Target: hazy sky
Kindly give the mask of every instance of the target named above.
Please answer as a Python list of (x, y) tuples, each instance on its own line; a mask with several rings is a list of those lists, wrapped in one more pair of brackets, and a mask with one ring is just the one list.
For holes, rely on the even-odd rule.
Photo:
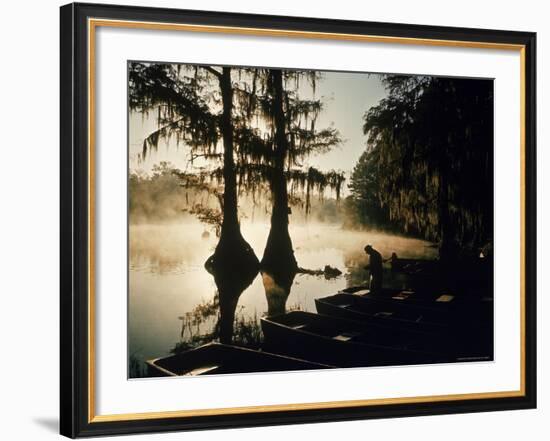
[[(376, 104), (385, 96), (385, 91), (381, 83), (379, 75), (372, 75), (357, 73), (324, 72), (323, 77), (317, 84), (315, 97), (322, 98), (325, 105), (323, 112), (319, 116), (316, 126), (319, 130), (332, 124), (339, 131), (344, 141), (342, 145), (325, 154), (312, 156), (305, 161), (303, 165), (310, 165), (326, 171), (332, 169), (344, 171), (347, 178), (365, 147), (366, 139), (362, 131), (364, 112)], [(183, 169), (187, 164), (187, 149), (182, 145), (177, 147), (174, 139), (170, 145), (160, 141), (158, 152), (150, 154), (145, 161), (138, 164), (137, 157), (141, 151), (144, 138), (150, 133), (156, 129), (156, 122), (152, 112), (151, 118), (145, 118), (140, 114), (134, 114), (130, 116), (129, 139), (130, 144), (129, 155), (129, 165), (132, 170), (141, 169), (148, 172), (153, 165), (161, 161), (169, 161), (177, 167)]]

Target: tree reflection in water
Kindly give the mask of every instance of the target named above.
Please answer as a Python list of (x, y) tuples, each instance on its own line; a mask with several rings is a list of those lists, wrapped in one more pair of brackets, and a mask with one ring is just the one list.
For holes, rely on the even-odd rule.
[(286, 311), (286, 303), (289, 296), (294, 279), (297, 273), (295, 270), (288, 270), (276, 271), (272, 270), (263, 270), (261, 274), (266, 296), (268, 307), (267, 314), (270, 316), (280, 314), (284, 314)]
[(191, 349), (213, 341), (218, 341), (225, 344), (235, 344), (252, 348), (260, 348), (262, 337), (258, 317), (247, 317), (243, 314), (239, 314), (237, 310), (238, 302), (241, 295), (252, 283), (258, 273), (257, 268), (249, 268), (245, 271), (225, 270), (214, 270), (207, 260), (205, 267), (214, 278), (217, 290), (212, 300), (199, 304), (190, 312), (179, 318), (182, 322), (182, 328), (179, 341), (170, 352), (176, 353)]

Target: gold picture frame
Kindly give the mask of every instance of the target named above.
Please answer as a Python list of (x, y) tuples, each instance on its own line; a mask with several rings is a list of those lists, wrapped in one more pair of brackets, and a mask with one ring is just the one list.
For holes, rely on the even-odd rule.
[[(450, 412), (526, 408), (535, 406), (535, 291), (534, 282), (535, 260), (534, 200), (535, 108), (535, 34), (510, 32), (306, 19), (287, 20), (283, 17), (256, 16), (115, 6), (70, 4), (61, 8), (61, 49), (62, 165), (62, 225), (61, 262), (63, 267), (61, 298), (62, 316), (61, 433), (69, 437), (212, 427), (227, 427), (338, 419), (348, 419)], [(98, 319), (95, 306), (95, 183), (97, 178), (95, 161), (96, 101), (95, 67), (96, 59), (96, 30), (101, 27), (143, 29), (154, 31), (175, 31), (307, 39), (473, 48), (513, 51), (520, 54), (520, 110), (521, 224), (520, 361), (520, 389), (508, 391), (307, 403), (177, 411), (101, 415), (96, 412), (95, 327)]]

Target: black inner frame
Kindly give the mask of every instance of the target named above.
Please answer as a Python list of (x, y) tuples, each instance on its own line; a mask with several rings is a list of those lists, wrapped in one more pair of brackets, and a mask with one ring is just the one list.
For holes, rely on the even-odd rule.
[[(475, 29), (290, 17), (92, 4), (68, 4), (60, 9), (60, 236), (60, 431), (62, 435), (73, 437), (254, 426), (408, 416), (534, 408), (536, 401), (536, 33)], [(88, 100), (87, 19), (91, 18), (239, 27), (432, 39), (524, 45), (525, 49), (525, 247), (525, 396), (465, 400), (285, 411), (102, 422), (88, 423), (88, 150)]]

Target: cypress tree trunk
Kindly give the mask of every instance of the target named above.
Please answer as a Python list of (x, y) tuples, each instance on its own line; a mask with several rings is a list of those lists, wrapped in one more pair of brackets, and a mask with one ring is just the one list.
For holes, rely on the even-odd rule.
[(232, 125), (233, 91), (231, 81), (231, 73), (230, 68), (224, 68), (220, 82), (223, 106), (222, 121), (222, 130), (224, 149), (224, 165), (223, 172), (224, 180), (223, 211), (222, 238), (223, 236), (240, 234), (237, 206), (237, 197), (236, 178), (234, 158), (233, 124)]
[(235, 277), (241, 277), (248, 278), (248, 273), (257, 273), (259, 264), (258, 260), (253, 250), (243, 237), (240, 230), (238, 215), (237, 183), (234, 156), (233, 123), (232, 117), (233, 103), (233, 90), (231, 80), (231, 68), (224, 67), (219, 80), (223, 103), (222, 122), (222, 130), (224, 149), (224, 161), (223, 174), (224, 180), (223, 209), (223, 217), (220, 238), (214, 254), (207, 261), (205, 265), (211, 273), (226, 274), (226, 278), (231, 280), (230, 284), (236, 283)]
[(273, 112), (275, 123), (275, 154), (273, 172), (270, 180), (273, 202), (271, 221), (271, 226), (262, 260), (262, 268), (272, 269), (277, 268), (292, 270), (297, 270), (297, 265), (288, 229), (289, 219), (289, 211), (287, 187), (284, 169), (288, 147), (285, 128), (286, 124), (283, 106), (283, 83), (281, 70), (272, 70), (270, 74), (274, 92), (273, 103)]

